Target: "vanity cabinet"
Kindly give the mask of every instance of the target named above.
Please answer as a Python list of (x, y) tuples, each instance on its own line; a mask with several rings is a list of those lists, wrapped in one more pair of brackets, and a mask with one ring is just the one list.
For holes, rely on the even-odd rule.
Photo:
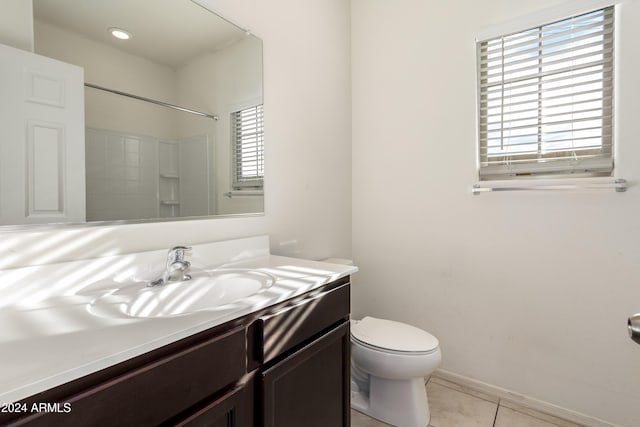
[(111, 367), (35, 395), (23, 401), (26, 409), (44, 403), (50, 406), (43, 411), (16, 413), (0, 413), (0, 425), (57, 426), (145, 426), (278, 427), (349, 427), (349, 411), (350, 351), (349, 328), (350, 285), (348, 276), (302, 295), (184, 339)]

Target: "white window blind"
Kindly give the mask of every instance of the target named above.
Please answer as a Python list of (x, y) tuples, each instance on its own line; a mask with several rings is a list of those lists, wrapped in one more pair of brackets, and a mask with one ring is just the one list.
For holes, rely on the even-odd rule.
[(481, 180), (538, 175), (611, 175), (613, 168), (613, 61), (614, 15), (613, 6), (527, 30), (479, 42), (477, 46), (479, 66), (479, 172)]
[(234, 144), (233, 157), (233, 185), (234, 189), (252, 188), (261, 188), (263, 184), (264, 168), (264, 147), (263, 124), (263, 105), (256, 106), (244, 109), (232, 113), (232, 136)]

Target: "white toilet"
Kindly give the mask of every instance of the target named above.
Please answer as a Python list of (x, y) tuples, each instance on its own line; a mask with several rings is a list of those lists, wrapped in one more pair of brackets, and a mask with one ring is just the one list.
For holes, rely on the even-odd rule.
[(366, 317), (361, 320), (351, 320), (351, 405), (353, 409), (398, 427), (427, 427), (430, 420), (424, 377), (432, 373), (440, 365), (441, 355), (437, 338), (423, 330), (413, 326), (398, 322), (370, 317)]

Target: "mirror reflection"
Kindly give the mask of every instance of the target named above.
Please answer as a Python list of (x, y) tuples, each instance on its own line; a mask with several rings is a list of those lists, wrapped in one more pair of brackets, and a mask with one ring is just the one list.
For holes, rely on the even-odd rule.
[(85, 169), (85, 221), (148, 220), (263, 212), (262, 61), (262, 41), (190, 0), (109, 0), (34, 0), (34, 41), (36, 53), (81, 67), (84, 71), (85, 164), (68, 166)]

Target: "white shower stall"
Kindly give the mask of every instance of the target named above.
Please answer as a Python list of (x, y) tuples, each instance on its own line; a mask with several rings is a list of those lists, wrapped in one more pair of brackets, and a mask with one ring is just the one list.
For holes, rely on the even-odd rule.
[(144, 218), (162, 218), (186, 216), (205, 216), (210, 214), (210, 158), (209, 140), (206, 134), (177, 138), (166, 138), (87, 127), (85, 140), (86, 148), (86, 161), (87, 221), (114, 220), (130, 220)]

